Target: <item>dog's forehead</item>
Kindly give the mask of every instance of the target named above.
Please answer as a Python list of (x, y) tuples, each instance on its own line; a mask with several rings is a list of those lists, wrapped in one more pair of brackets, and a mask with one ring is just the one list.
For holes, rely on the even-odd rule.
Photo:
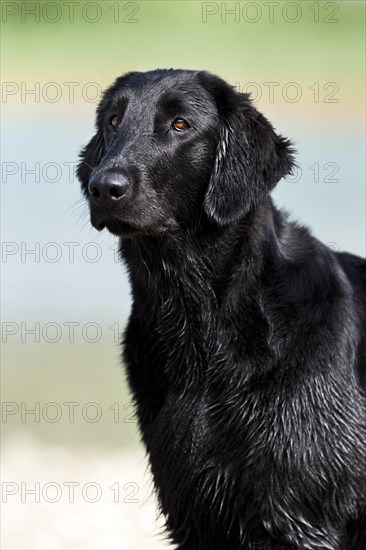
[(172, 73), (168, 71), (155, 71), (144, 73), (137, 73), (133, 75), (125, 82), (121, 85), (116, 87), (114, 94), (114, 101), (119, 101), (123, 98), (132, 101), (136, 100), (140, 103), (148, 100), (147, 104), (151, 106), (164, 102), (171, 102), (176, 101), (182, 103), (194, 103), (198, 106), (206, 105), (209, 99), (209, 94), (203, 87), (198, 80), (194, 71), (175, 71)]

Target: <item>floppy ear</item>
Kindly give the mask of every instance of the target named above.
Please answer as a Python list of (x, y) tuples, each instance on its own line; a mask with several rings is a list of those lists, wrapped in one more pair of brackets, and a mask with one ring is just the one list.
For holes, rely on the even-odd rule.
[(247, 94), (240, 94), (220, 79), (206, 73), (203, 77), (207, 86), (215, 98), (220, 118), (220, 124), (215, 162), (204, 201), (204, 208), (208, 216), (220, 225), (226, 225), (234, 222), (248, 214), (254, 207), (266, 197), (280, 179), (291, 172), (294, 163), (291, 142), (276, 133), (267, 119), (253, 107)]
[(130, 80), (135, 75), (139, 74), (136, 72), (129, 72), (122, 76), (117, 78), (113, 84), (104, 92), (97, 109), (96, 118), (96, 133), (82, 150), (80, 154), (80, 161), (77, 168), (77, 176), (85, 190), (88, 184), (92, 172), (100, 163), (106, 151), (106, 145), (103, 130), (105, 113), (111, 103), (116, 91), (122, 89), (122, 87), (128, 85)]
[(92, 137), (88, 144), (83, 148), (80, 154), (80, 161), (77, 168), (77, 176), (85, 189), (87, 187), (92, 172), (95, 167), (99, 164), (105, 152), (105, 145), (104, 136), (102, 130), (98, 130), (96, 134)]

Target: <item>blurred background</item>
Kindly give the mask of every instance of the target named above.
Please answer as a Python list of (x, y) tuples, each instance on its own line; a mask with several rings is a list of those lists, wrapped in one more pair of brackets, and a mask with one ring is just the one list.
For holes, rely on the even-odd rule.
[(146, 461), (120, 359), (120, 338), (131, 304), (126, 271), (116, 258), (117, 244), (112, 236), (92, 230), (74, 173), (79, 150), (92, 136), (95, 110), (101, 91), (126, 71), (165, 68), (205, 69), (217, 74), (244, 92), (250, 92), (257, 107), (267, 116), (279, 132), (295, 140), (300, 168), (294, 176), (279, 183), (274, 193), (275, 202), (311, 228), (317, 237), (334, 249), (365, 255), (364, 114), (365, 52), (365, 2), (288, 2), (110, 1), (40, 2), (2, 1), (1, 63), (2, 91), (1, 153), (2, 299), (2, 549), (148, 549), (169, 548), (159, 524)]

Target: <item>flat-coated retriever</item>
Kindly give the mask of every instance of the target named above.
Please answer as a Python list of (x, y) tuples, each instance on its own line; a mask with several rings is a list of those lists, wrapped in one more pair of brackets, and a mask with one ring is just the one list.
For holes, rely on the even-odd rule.
[(308, 229), (290, 222), (273, 204), (269, 192), (294, 166), (292, 143), (276, 134), (268, 120), (254, 108), (247, 94), (240, 94), (219, 78), (203, 71), (159, 70), (144, 73), (132, 72), (118, 79), (104, 94), (97, 111), (96, 134), (82, 152), (78, 175), (90, 206), (92, 224), (98, 231), (105, 227), (120, 238), (121, 254), (128, 267), (133, 297), (132, 310), (124, 337), (124, 356), (130, 385), (136, 405), (141, 434), (149, 456), (156, 489), (170, 538), (182, 550), (296, 549), (313, 550), (366, 550), (366, 262), (348, 253), (335, 253), (309, 234)]

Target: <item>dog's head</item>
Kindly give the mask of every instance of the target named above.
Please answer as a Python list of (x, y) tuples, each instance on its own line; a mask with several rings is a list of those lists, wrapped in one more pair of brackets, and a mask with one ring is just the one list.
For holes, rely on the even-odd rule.
[(293, 165), (291, 143), (275, 133), (273, 127), (252, 105), (247, 95), (238, 93), (220, 78), (205, 72), (165, 70), (144, 73), (130, 73), (117, 79), (113, 86), (105, 92), (97, 110), (96, 134), (82, 151), (77, 173), (90, 205), (92, 224), (98, 229), (106, 228), (118, 235), (133, 235), (139, 233), (160, 233), (199, 216), (204, 212), (210, 220), (222, 226), (233, 223), (244, 217), (264, 199), (279, 180), (290, 172)]

